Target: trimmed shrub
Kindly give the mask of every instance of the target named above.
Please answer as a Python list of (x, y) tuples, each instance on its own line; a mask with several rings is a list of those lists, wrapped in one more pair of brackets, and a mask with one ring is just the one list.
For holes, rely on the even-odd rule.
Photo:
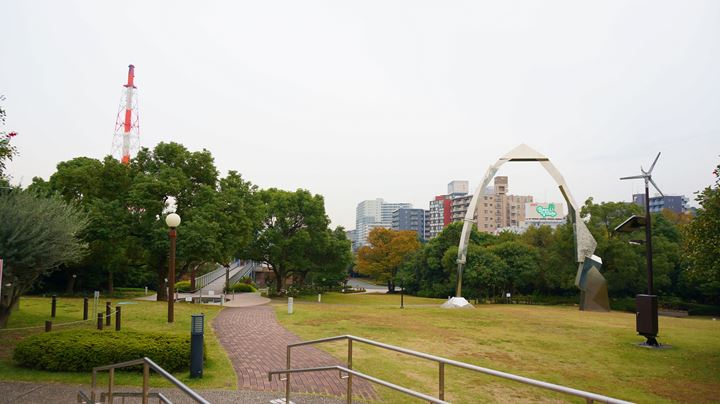
[(245, 283), (241, 282), (231, 286), (229, 291), (241, 293), (256, 292), (256, 290), (252, 285)]
[(169, 372), (179, 371), (189, 369), (190, 347), (190, 337), (160, 333), (118, 332), (105, 332), (97, 330), (70, 330), (66, 331), (37, 334), (23, 339), (15, 348), (13, 358), (21, 367), (52, 371), (90, 371), (93, 367), (106, 365), (148, 357)]
[(175, 289), (176, 291), (185, 293), (186, 292), (191, 292), (191, 282), (188, 280), (183, 280), (185, 281), (180, 281), (175, 284)]

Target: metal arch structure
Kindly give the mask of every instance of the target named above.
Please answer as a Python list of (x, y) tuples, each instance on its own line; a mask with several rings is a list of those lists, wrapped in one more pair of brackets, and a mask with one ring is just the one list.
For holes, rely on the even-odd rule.
[(468, 244), (478, 203), (484, 195), (486, 188), (494, 177), (501, 166), (508, 162), (539, 162), (555, 181), (569, 208), (568, 215), (573, 225), (575, 246), (575, 255), (578, 266), (575, 284), (581, 291), (580, 310), (597, 311), (610, 311), (607, 287), (607, 282), (600, 272), (602, 261), (600, 257), (594, 255), (597, 243), (581, 218), (577, 204), (569, 190), (565, 179), (547, 157), (526, 145), (521, 144), (503, 156), (493, 165), (489, 167), (481, 183), (475, 191), (465, 217), (460, 241), (457, 261), (458, 267), (456, 295), (445, 303), (442, 307), (463, 307), (470, 306), (462, 296), (462, 277), (463, 267), (466, 263)]

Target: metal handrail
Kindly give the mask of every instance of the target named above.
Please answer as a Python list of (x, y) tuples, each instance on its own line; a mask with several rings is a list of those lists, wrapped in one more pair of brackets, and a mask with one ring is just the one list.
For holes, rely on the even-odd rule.
[[(352, 370), (352, 346), (354, 341), (381, 348), (436, 362), (439, 364), (438, 371), (439, 378), (438, 387), (438, 395), (440, 400), (444, 400), (445, 392), (445, 365), (449, 365), (534, 386), (545, 389), (583, 398), (589, 403), (596, 401), (614, 404), (627, 404), (631, 402), (572, 388), (499, 371), (420, 352), (351, 335), (342, 335), (333, 337), (295, 343), (287, 345), (286, 367), (285, 371), (274, 371), (273, 374), (282, 373), (286, 374), (285, 399), (289, 403), (290, 387), (291, 359), (291, 348), (296, 347), (343, 340), (348, 340), (347, 368)], [(347, 402), (352, 403), (352, 373), (349, 373), (347, 380)]]
[(238, 271), (232, 276), (230, 277), (229, 281), (229, 285), (231, 286), (238, 282), (241, 279), (246, 276), (250, 273), (257, 267), (257, 263), (253, 262), (255, 261), (251, 261), (246, 264), (245, 264), (244, 268)]
[[(268, 373), (268, 380), (272, 382), (272, 376), (276, 374), (284, 374), (310, 372), (318, 371), (337, 370), (339, 371), (339, 376), (342, 380), (347, 378), (350, 376), (344, 376), (341, 374), (346, 373), (374, 383), (379, 384), (392, 389), (422, 400), (438, 404), (449, 404), (449, 402), (435, 398), (431, 396), (379, 379), (360, 372), (355, 371), (342, 366), (329, 366), (325, 367), (304, 368), (285, 370), (272, 371)], [(286, 379), (281, 379), (281, 381)]]
[[(225, 275), (226, 267), (218, 264), (218, 268), (210, 272), (200, 276), (196, 278), (195, 283), (198, 290), (210, 284)], [(232, 262), (236, 265), (231, 265), (227, 270), (231, 270), (241, 265), (236, 262)]]
[(105, 395), (110, 403), (113, 400), (114, 376), (115, 369), (139, 365), (143, 365), (143, 383), (142, 400), (143, 404), (147, 404), (149, 395), (149, 371), (152, 369), (174, 385), (196, 402), (203, 404), (210, 404), (208, 401), (173, 376), (149, 358), (145, 357), (144, 358), (120, 363), (102, 366), (94, 367), (92, 371), (91, 398), (91, 402), (95, 403), (97, 380), (97, 372), (107, 370), (109, 374), (108, 390)]

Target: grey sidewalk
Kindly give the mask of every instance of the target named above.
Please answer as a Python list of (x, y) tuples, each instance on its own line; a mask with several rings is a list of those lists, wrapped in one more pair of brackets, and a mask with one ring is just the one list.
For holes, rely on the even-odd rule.
[[(5, 404), (17, 403), (36, 404), (76, 403), (77, 392), (80, 390), (89, 395), (90, 391), (90, 385), (70, 385), (64, 384), (0, 381), (0, 403)], [(281, 393), (273, 392), (215, 390), (198, 390), (199, 394), (212, 403), (268, 403), (281, 397)], [(342, 399), (295, 393), (291, 401), (300, 404), (337, 404), (346, 402)], [(168, 388), (151, 389), (152, 392), (161, 392), (169, 398), (173, 403), (182, 404), (194, 403), (182, 393), (178, 389)], [(122, 387), (116, 386), (115, 391), (141, 391), (136, 387)], [(124, 403), (141, 403), (139, 398), (127, 398)]]

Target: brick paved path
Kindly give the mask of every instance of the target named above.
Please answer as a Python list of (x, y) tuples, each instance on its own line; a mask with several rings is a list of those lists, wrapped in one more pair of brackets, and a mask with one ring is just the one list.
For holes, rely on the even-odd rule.
[[(268, 305), (242, 308), (224, 308), (214, 321), (213, 326), (220, 342), (227, 352), (238, 377), (238, 386), (239, 390), (284, 391), (284, 382), (279, 382), (278, 377), (274, 377), (272, 381), (268, 381), (267, 371), (284, 369), (286, 365), (286, 344), (302, 341), (301, 339), (284, 328), (277, 322), (273, 308)], [(313, 372), (293, 374), (291, 378), (291, 392), (328, 394), (342, 397), (346, 392), (346, 380), (339, 379), (337, 370), (329, 372)], [(293, 347), (292, 354), (292, 367), (296, 368), (338, 365), (345, 365), (332, 356), (314, 347)], [(378, 399), (372, 386), (364, 380), (353, 378), (353, 395), (366, 399)]]

